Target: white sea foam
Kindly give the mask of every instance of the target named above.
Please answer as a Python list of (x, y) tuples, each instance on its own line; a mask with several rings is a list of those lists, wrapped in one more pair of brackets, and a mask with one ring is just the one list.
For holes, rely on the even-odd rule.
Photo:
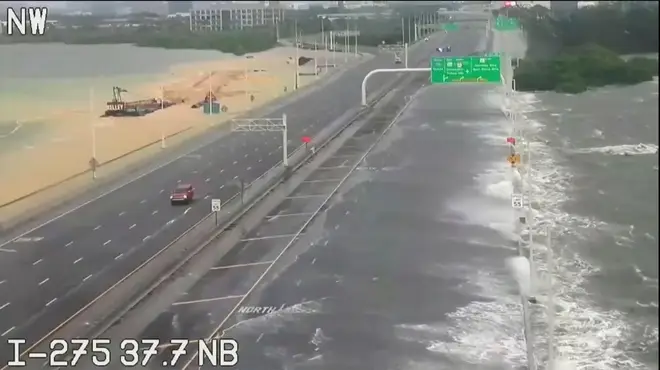
[(444, 278), (454, 278), (458, 276), (467, 281), (455, 288), (462, 293), (474, 294), (484, 298), (484, 301), (475, 301), (448, 314), (443, 322), (420, 324), (403, 324), (395, 326), (395, 333), (399, 339), (423, 343), (429, 351), (442, 354), (461, 363), (469, 363), (485, 368), (490, 365), (496, 368), (514, 368), (522, 365), (525, 359), (519, 303), (516, 294), (510, 289), (511, 283), (503, 271), (475, 269), (474, 265), (487, 266), (487, 261), (476, 261), (464, 266), (454, 264), (448, 265), (437, 264), (428, 267), (423, 271), (427, 274)]
[(599, 153), (613, 155), (624, 155), (628, 156), (633, 155), (639, 155), (658, 154), (658, 145), (654, 144), (647, 144), (639, 143), (641, 144), (633, 145), (629, 144), (625, 145), (608, 146), (587, 148), (582, 148), (573, 150), (572, 152), (585, 154), (590, 153)]
[[(598, 308), (590, 300), (583, 286), (587, 277), (598, 271), (598, 267), (583, 259), (575, 250), (572, 245), (554, 246), (555, 265), (554, 282), (555, 303), (557, 307), (555, 339), (556, 350), (563, 360), (572, 362), (574, 367), (582, 369), (642, 369), (646, 367), (633, 359), (621, 349), (625, 344), (629, 328), (624, 315), (620, 312)], [(565, 191), (570, 187), (571, 177), (567, 170), (559, 166), (555, 160), (555, 154), (539, 136), (543, 127), (539, 121), (526, 124), (533, 159), (532, 168), (532, 179), (535, 191), (534, 205), (539, 211), (535, 213), (533, 234), (544, 236), (547, 227), (558, 240), (567, 235), (576, 236), (578, 240), (587, 238), (596, 231), (606, 228), (606, 224), (598, 220), (567, 214), (560, 208), (563, 202), (567, 200)], [(533, 305), (536, 332), (538, 339), (536, 346), (537, 354), (544, 356), (547, 350), (545, 331), (548, 320), (544, 305)], [(538, 285), (547, 285), (547, 250), (545, 244), (534, 244), (534, 265), (542, 278)], [(591, 148), (583, 152), (601, 152), (606, 153), (619, 150), (637, 153), (657, 151), (657, 146), (639, 146)], [(516, 94), (523, 112), (529, 113), (539, 109), (533, 105), (539, 101), (531, 94)], [(540, 301), (548, 304), (546, 297), (539, 297)], [(531, 121), (522, 114), (526, 122)]]

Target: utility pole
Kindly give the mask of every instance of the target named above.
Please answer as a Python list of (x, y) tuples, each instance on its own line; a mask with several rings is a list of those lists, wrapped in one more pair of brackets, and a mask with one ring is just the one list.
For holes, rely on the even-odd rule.
[(91, 141), (91, 145), (92, 157), (90, 160), (90, 165), (92, 173), (92, 178), (96, 179), (97, 175), (96, 174), (97, 163), (96, 142), (96, 136), (94, 110), (93, 106), (94, 96), (94, 90), (92, 86), (89, 92), (89, 107), (90, 115)]
[(405, 28), (404, 19), (402, 16), (401, 21), (402, 39), (402, 44), (405, 44)]
[(298, 50), (299, 44), (297, 24), (297, 20), (294, 21), (295, 44), (295, 66), (294, 87), (294, 91), (298, 89), (299, 67), (299, 54)]
[[(163, 149), (166, 147), (164, 130), (162, 125), (163, 125), (162, 121), (160, 124), (161, 142), (161, 149)], [(164, 88), (161, 84), (161, 111), (165, 110), (164, 109)]]
[(349, 34), (350, 34), (349, 23), (348, 19), (346, 19), (346, 33), (344, 36), (344, 43), (345, 47), (344, 54), (344, 61), (346, 64), (349, 51), (350, 53)]
[(354, 53), (355, 51), (355, 57), (358, 57), (358, 39), (359, 35), (358, 24), (356, 20), (355, 27), (355, 48)]

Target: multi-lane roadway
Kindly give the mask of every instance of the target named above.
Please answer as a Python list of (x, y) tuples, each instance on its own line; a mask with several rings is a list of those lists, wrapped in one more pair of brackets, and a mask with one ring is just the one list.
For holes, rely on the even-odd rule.
[[(244, 329), (251, 334), (240, 337), (242, 366), (257, 369), (281, 369), (318, 357), (318, 353), (306, 353), (311, 341), (324, 341), (314, 336), (314, 327), (295, 327), (283, 337), (276, 334), (296, 313), (311, 314), (321, 305), (317, 297), (342, 298), (341, 308), (331, 320), (319, 319), (324, 330), (335, 329), (328, 337), (349, 336), (353, 332), (341, 323), (343, 310), (375, 312), (382, 306), (392, 307), (406, 302), (399, 297), (388, 300), (387, 287), (392, 287), (397, 294), (429, 303), (428, 312), (439, 306), (438, 300), (445, 300), (443, 308), (452, 307), (455, 295), (429, 280), (417, 285), (404, 277), (400, 281), (390, 276), (400, 277), (402, 267), (411, 276), (417, 273), (415, 263), (431, 262), (443, 253), (435, 245), (418, 247), (417, 242), (428, 243), (431, 236), (452, 245), (452, 256), (464, 259), (468, 246), (440, 238), (439, 226), (445, 237), (458, 235), (460, 230), (450, 221), (436, 224), (431, 216), (436, 210), (434, 199), (443, 201), (470, 182), (473, 175), (465, 171), (461, 163), (450, 164), (458, 157), (473, 161), (468, 155), (475, 142), (466, 147), (461, 139), (465, 128), (439, 129), (447, 121), (455, 119), (475, 120), (502, 117), (497, 109), (480, 107), (479, 94), (491, 88), (478, 86), (453, 87), (427, 97), (417, 108), (418, 117), (406, 119), (405, 126), (415, 130), (405, 149), (383, 154), (378, 161), (369, 158), (363, 163), (365, 152), (381, 133), (408, 96), (412, 95), (425, 79), (423, 74), (410, 85), (398, 86), (388, 110), (390, 115), (379, 114), (379, 120), (371, 120), (317, 168), (252, 230), (205, 274), (191, 273), (196, 279), (188, 289), (182, 289), (182, 279), (178, 279), (128, 315), (118, 324), (103, 335), (118, 344), (123, 338), (156, 338), (163, 344), (174, 338), (200, 339), (210, 337), (216, 330), (236, 328), (226, 333), (230, 338)], [(373, 194), (343, 195), (335, 201), (319, 226), (307, 224), (358, 164), (365, 170), (391, 165), (394, 170), (402, 161), (412, 166), (411, 172), (403, 174), (397, 169)], [(181, 368), (188, 362), (196, 366), (195, 342), (187, 347), (188, 353), (173, 363), (172, 346), (162, 345), (159, 354), (153, 357), (147, 368)], [(324, 353), (335, 365), (326, 368), (340, 369), (391, 368), (383, 362), (367, 366), (370, 360), (345, 348), (348, 357)], [(479, 38), (477, 30), (450, 39), (456, 53), (467, 54), (473, 52)], [(355, 338), (352, 348), (368, 348), (368, 343), (388, 342), (394, 352), (397, 340), (359, 332), (365, 343)], [(277, 282), (277, 293), (260, 300), (265, 284), (273, 280), (274, 276), (285, 275), (281, 284)], [(367, 308), (354, 306), (350, 303), (370, 296), (378, 296)], [(352, 328), (368, 331), (370, 326), (357, 317), (351, 323)], [(122, 368), (121, 351), (117, 351), (112, 369)], [(267, 319), (280, 315), (282, 319), (275, 328), (268, 326)], [(301, 255), (311, 246), (317, 250), (313, 257)], [(410, 316), (420, 306), (410, 301)], [(287, 270), (294, 263), (298, 266), (295, 275)], [(367, 284), (374, 284), (376, 292), (369, 293)], [(431, 291), (437, 288), (443, 289), (442, 297)], [(380, 261), (381, 256), (389, 256), (390, 260)], [(369, 201), (357, 203), (358, 197)], [(388, 317), (395, 311), (382, 313)], [(344, 240), (337, 243), (335, 235)]]
[[(277, 135), (250, 133), (230, 135), (187, 155), (112, 192), (59, 217), (45, 221), (42, 225), (1, 245), (1, 249), (15, 251), (10, 253), (0, 252), (0, 337), (3, 343), (0, 353), (3, 366), (8, 358), (6, 338), (26, 338), (28, 345), (36, 342), (85, 305), (210, 212), (208, 198), (228, 199), (237, 192), (236, 181), (241, 180), (249, 183), (278, 162), (281, 157), (281, 138)], [(359, 87), (363, 77), (371, 69), (392, 67), (391, 55), (377, 57), (344, 73), (325, 87), (313, 91), (268, 115), (277, 117), (285, 112), (288, 116), (290, 138), (289, 153), (298, 145), (299, 136), (313, 135), (334, 119), (359, 104)], [(191, 183), (196, 187), (197, 200), (189, 206), (173, 207), (168, 203), (169, 192), (180, 182)], [(411, 52), (411, 62), (417, 62), (427, 58), (433, 47), (429, 44)], [(370, 90), (376, 90), (395, 77), (390, 75), (373, 78), (370, 82)]]

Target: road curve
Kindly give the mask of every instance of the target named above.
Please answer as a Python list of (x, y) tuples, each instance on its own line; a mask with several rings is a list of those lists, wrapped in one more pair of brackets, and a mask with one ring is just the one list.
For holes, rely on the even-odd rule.
[[(46, 222), (41, 226), (0, 247), (0, 339), (3, 343), (0, 349), (0, 363), (4, 366), (8, 361), (10, 352), (6, 340), (10, 338), (25, 338), (29, 347), (69, 317), (209, 213), (209, 198), (228, 199), (237, 192), (236, 181), (242, 178), (247, 184), (281, 160), (281, 138), (278, 134), (236, 133), (227, 136), (146, 175), (133, 182), (58, 218)], [(337, 117), (359, 104), (360, 83), (367, 72), (376, 68), (392, 68), (392, 57), (379, 56), (343, 74), (326, 86), (310, 93), (270, 114), (276, 117), (287, 113), (290, 133), (289, 152), (297, 147), (299, 136), (313, 135)], [(189, 206), (171, 207), (168, 200), (169, 192), (179, 182), (192, 183), (196, 188), (196, 201)], [(372, 77), (368, 88), (372, 91), (394, 77), (390, 75)], [(417, 50), (411, 54), (411, 61), (418, 61), (429, 54), (430, 45)]]

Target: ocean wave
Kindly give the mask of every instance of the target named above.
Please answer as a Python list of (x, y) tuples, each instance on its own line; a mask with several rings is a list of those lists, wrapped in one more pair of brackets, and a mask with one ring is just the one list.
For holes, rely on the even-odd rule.
[(613, 155), (622, 155), (626, 156), (656, 154), (658, 153), (658, 145), (654, 144), (647, 144), (641, 143), (635, 145), (629, 144), (610, 146), (583, 148), (571, 150), (572, 153), (586, 154), (593, 153), (599, 153)]
[[(535, 210), (532, 234), (541, 239), (542, 243), (533, 244), (533, 258), (539, 279), (534, 288), (539, 294), (539, 300), (545, 304), (533, 305), (535, 334), (538, 339), (535, 348), (541, 356), (547, 355), (547, 328), (550, 319), (547, 315), (548, 297), (544, 295), (550, 292), (548, 264), (549, 252), (544, 242), (548, 231), (564, 245), (554, 245), (552, 253), (554, 266), (552, 287), (556, 309), (554, 340), (556, 350), (562, 358), (570, 360), (579, 369), (646, 369), (645, 365), (634, 359), (625, 349), (632, 333), (632, 327), (622, 312), (600, 308), (592, 302), (585, 288), (586, 278), (600, 271), (599, 267), (582, 257), (570, 240), (580, 241), (591, 238), (596, 232), (606, 230), (611, 227), (600, 220), (568, 214), (560, 208), (567, 199), (566, 192), (571, 186), (571, 176), (568, 170), (558, 164), (555, 153), (540, 137), (543, 124), (538, 122), (525, 126), (530, 128), (528, 138), (533, 138), (530, 147), (534, 159), (531, 180), (534, 191)], [(621, 153), (625, 152), (638, 153), (657, 152), (657, 146), (640, 144), (636, 146), (620, 146), (584, 149), (584, 152)], [(537, 101), (526, 94), (518, 94), (522, 102)], [(524, 115), (525, 121), (533, 121)], [(527, 111), (534, 111), (531, 106)]]

